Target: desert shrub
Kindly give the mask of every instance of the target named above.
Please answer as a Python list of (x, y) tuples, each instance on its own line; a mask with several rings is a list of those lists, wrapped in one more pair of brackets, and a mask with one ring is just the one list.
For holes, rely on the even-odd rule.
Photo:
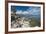
[(15, 17), (13, 16), (11, 16), (11, 22), (15, 20)]

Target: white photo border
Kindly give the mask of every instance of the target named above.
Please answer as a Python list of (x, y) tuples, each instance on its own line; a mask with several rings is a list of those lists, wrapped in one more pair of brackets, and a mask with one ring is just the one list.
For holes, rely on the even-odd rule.
[[(39, 4), (26, 4), (22, 3), (24, 4), (18, 3), (8, 3), (8, 30), (9, 32), (16, 31), (22, 31), (33, 30), (43, 30), (43, 5)], [(11, 28), (11, 5), (16, 6), (40, 6), (41, 8), (41, 27), (36, 27), (24, 28), (17, 28), (15, 29)]]

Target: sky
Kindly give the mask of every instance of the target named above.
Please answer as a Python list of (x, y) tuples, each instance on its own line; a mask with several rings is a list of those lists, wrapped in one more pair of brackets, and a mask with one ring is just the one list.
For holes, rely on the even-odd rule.
[(27, 14), (38, 15), (40, 14), (40, 10), (41, 11), (39, 6), (11, 6), (11, 11), (16, 11), (16, 14)]
[(12, 11), (15, 10), (17, 11), (18, 10), (26, 11), (29, 7), (30, 6), (11, 6)]

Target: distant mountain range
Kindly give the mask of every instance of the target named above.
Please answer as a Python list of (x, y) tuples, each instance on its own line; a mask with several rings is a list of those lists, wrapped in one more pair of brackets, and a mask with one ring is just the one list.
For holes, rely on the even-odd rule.
[(16, 14), (16, 15), (21, 17), (30, 18), (34, 17), (38, 19), (40, 18), (40, 15), (33, 15), (25, 14), (27, 15), (21, 14)]

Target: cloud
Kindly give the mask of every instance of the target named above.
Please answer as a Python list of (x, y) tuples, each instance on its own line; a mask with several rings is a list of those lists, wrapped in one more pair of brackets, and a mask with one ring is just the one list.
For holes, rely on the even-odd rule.
[(17, 14), (22, 14), (22, 11), (21, 10), (17, 10), (16, 13)]
[(23, 14), (29, 14), (29, 12), (25, 11), (24, 10)]
[(17, 9), (16, 14), (29, 14), (29, 12), (27, 11), (18, 10)]
[(32, 8), (32, 10), (30, 6), (26, 11), (18, 10), (17, 9), (16, 14), (30, 14), (35, 15), (39, 15), (40, 11), (40, 9), (36, 8)]
[(36, 7), (37, 8), (32, 8), (31, 10), (31, 6), (29, 9), (26, 10), (30, 13), (29, 14), (35, 15), (39, 15), (40, 13), (40, 8)]

